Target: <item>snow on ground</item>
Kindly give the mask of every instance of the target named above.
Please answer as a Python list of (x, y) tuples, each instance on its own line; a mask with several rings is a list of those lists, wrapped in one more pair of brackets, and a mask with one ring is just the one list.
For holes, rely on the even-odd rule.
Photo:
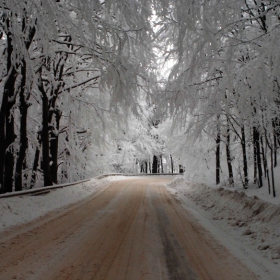
[(87, 182), (52, 190), (48, 193), (43, 195), (34, 196), (30, 194), (21, 196), (10, 197), (4, 198), (0, 198), (0, 232), (6, 230), (10, 227), (30, 222), (52, 211), (68, 206), (84, 199), (95, 192), (107, 182), (127, 178), (122, 176), (118, 176), (116, 177), (109, 177), (98, 180), (94, 178)]
[(36, 196), (28, 195), (4, 198), (0, 199), (0, 231), (6, 230), (10, 227), (29, 222), (40, 217), (45, 215), (50, 212), (77, 202), (85, 198), (91, 194), (96, 191), (99, 185), (97, 179), (91, 179), (90, 181), (75, 185), (53, 190), (48, 193), (44, 195), (40, 195)]
[(280, 207), (279, 198), (272, 199), (267, 193), (267, 189), (259, 189), (251, 186), (248, 190), (220, 187), (210, 187), (204, 184), (185, 181), (185, 178), (176, 178), (166, 187), (178, 197), (184, 207), (190, 211), (199, 222), (203, 224), (211, 233), (235, 254), (238, 258), (242, 260), (257, 274), (264, 280), (280, 279)]

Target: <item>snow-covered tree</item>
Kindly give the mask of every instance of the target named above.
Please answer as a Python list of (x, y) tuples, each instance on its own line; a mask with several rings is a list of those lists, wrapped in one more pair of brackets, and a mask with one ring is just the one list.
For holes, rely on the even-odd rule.
[[(31, 180), (31, 188), (35, 183), (36, 178), (43, 172), (44, 186), (59, 182), (59, 178), (70, 179), (69, 166), (74, 170), (74, 164), (78, 158), (81, 166), (85, 166), (80, 155), (87, 157), (86, 151), (96, 137), (95, 132), (100, 130), (104, 123), (103, 117), (110, 118), (131, 108), (135, 116), (140, 112), (137, 100), (139, 89), (149, 92), (149, 86), (152, 82), (152, 77), (149, 72), (153, 59), (152, 47), (149, 47), (153, 36), (153, 31), (149, 19), (153, 12), (152, 1), (99, 1), (58, 0), (34, 1), (2, 1), (0, 2), (1, 20), (1, 49), (3, 53), (1, 62), (2, 82), (0, 121), (0, 183), (2, 192), (22, 189), (23, 173), (25, 179), (24, 185), (29, 185), (26, 180)], [(89, 128), (90, 121), (75, 118), (80, 115), (76, 110), (87, 110), (89, 107), (87, 119), (101, 119)], [(57, 173), (62, 171), (63, 175)], [(103, 105), (103, 95), (105, 100)]]

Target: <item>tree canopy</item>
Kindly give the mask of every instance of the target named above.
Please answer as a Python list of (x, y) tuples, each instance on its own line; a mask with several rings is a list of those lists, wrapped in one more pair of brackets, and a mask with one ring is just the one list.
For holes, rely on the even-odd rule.
[[(0, 123), (0, 191), (4, 192), (74, 180), (99, 173), (112, 171), (131, 172), (153, 170), (152, 165), (157, 165), (156, 171), (173, 170), (173, 162), (191, 172), (195, 171), (188, 168), (188, 158), (195, 158), (200, 162), (215, 161), (213, 174), (218, 185), (221, 181), (220, 171), (224, 168), (220, 157), (224, 158), (228, 171), (227, 183), (233, 185), (237, 177), (246, 189), (250, 180), (262, 186), (262, 177), (270, 178), (273, 193), (273, 169), (277, 162), (277, 151), (279, 144), (279, 51), (280, 1), (246, 0), (229, 1), (151, 0), (116, 1), (108, 0), (50, 0), (8, 1), (0, 0), (0, 7), (1, 94)], [(249, 165), (253, 165), (253, 175), (250, 179)], [(172, 67), (166, 78), (167, 65)], [(167, 166), (168, 162), (172, 163), (172, 168)]]

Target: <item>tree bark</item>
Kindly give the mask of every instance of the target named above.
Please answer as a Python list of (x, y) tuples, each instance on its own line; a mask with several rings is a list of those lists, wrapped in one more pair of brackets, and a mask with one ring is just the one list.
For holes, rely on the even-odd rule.
[[(14, 156), (12, 150), (9, 146), (13, 143), (15, 139), (14, 126), (14, 119), (13, 115), (11, 111), (15, 103), (15, 84), (17, 73), (12, 63), (11, 57), (13, 52), (12, 35), (9, 31), (7, 34), (7, 65), (8, 73), (6, 82), (4, 86), (4, 89), (1, 107), (0, 118), (0, 175), (1, 193), (11, 192), (13, 187), (13, 178), (14, 160)], [(8, 151), (8, 146), (10, 149)]]
[(248, 166), (247, 157), (246, 148), (246, 144), (245, 129), (243, 124), (241, 127), (241, 136), (242, 138), (241, 143), (242, 147), (243, 163), (244, 180), (244, 188), (247, 188), (248, 184)]
[(173, 160), (172, 155), (170, 155), (170, 158), (171, 170), (172, 175), (174, 172), (174, 164)]
[(36, 148), (33, 164), (31, 178), (30, 185), (30, 189), (31, 189), (35, 186), (37, 175), (37, 171), (39, 164), (40, 153), (41, 147), (41, 132), (38, 132), (38, 134), (37, 138), (38, 144)]
[(226, 151), (226, 155), (228, 168), (229, 176), (229, 183), (232, 187), (234, 185), (233, 170), (232, 165), (232, 161), (230, 151), (230, 133), (228, 117), (227, 118), (227, 134)]
[(263, 185), (262, 178), (262, 169), (261, 162), (260, 145), (260, 134), (256, 127), (253, 127), (253, 132), (254, 136), (253, 137), (254, 141), (254, 145), (255, 149), (254, 148), (255, 155), (254, 159), (256, 159), (256, 163), (258, 172), (259, 186), (260, 187), (264, 186)]
[(153, 158), (152, 169), (152, 173), (156, 174), (157, 172), (158, 174), (158, 157), (154, 155)]
[(53, 185), (50, 168), (50, 159), (49, 152), (50, 154), (49, 143), (49, 120), (48, 122), (49, 114), (49, 107), (47, 94), (44, 89), (42, 81), (40, 76), (39, 81), (38, 88), (42, 95), (42, 139), (41, 137), (42, 143), (42, 155), (43, 157), (42, 166), (44, 177), (44, 186), (49, 186)]
[(260, 138), (261, 144), (262, 157), (263, 161), (263, 168), (265, 177), (267, 177), (267, 164), (266, 151), (264, 146), (263, 137)]
[[(19, 152), (16, 164), (15, 175), (15, 191), (19, 191), (22, 190), (22, 173), (26, 155), (26, 151), (28, 147), (27, 128), (27, 124), (28, 106), (29, 108), (28, 102), (30, 95), (30, 87), (28, 90), (26, 87), (26, 73), (27, 71), (26, 66), (26, 62), (23, 58), (21, 68), (21, 81), (19, 97), (20, 99), (20, 104), (19, 108), (20, 112), (20, 145)], [(26, 28), (27, 16), (22, 19), (22, 32), (26, 31), (27, 34), (25, 44), (27, 50), (29, 50), (36, 32), (35, 26), (29, 26), (29, 28)]]
[(144, 172), (147, 173), (148, 173), (148, 164), (146, 160), (144, 163)]
[(52, 163), (50, 167), (51, 174), (53, 182), (57, 184), (58, 182), (57, 176), (58, 168), (58, 148), (59, 134), (60, 120), (62, 113), (57, 109), (56, 108), (55, 115), (55, 127), (56, 125), (55, 134), (53, 130), (51, 130), (50, 150), (51, 159)]
[(14, 102), (9, 102), (8, 105), (8, 110), (6, 116), (6, 148), (5, 165), (4, 169), (5, 169), (4, 185), (7, 192), (11, 192), (13, 191), (14, 175), (14, 166), (15, 160), (14, 149), (13, 144), (16, 138), (14, 127), (14, 117), (12, 111), (12, 107), (14, 106)]
[[(217, 125), (217, 129), (216, 146), (216, 184), (218, 185), (220, 182), (220, 145), (221, 139), (220, 124), (218, 123)], [(218, 114), (218, 122), (219, 122), (219, 120), (220, 116)]]
[(273, 158), (274, 152), (273, 143), (271, 143), (271, 173), (272, 189), (273, 197), (277, 196), (276, 195), (275, 187), (274, 172), (274, 167)]
[(277, 141), (278, 143), (277, 139), (276, 126), (276, 122), (273, 118), (272, 122), (273, 130), (274, 149), (274, 167), (277, 167)]
[(22, 77), (20, 93), (20, 104), (19, 108), (20, 112), (20, 145), (18, 157), (16, 164), (15, 177), (15, 191), (21, 191), (22, 189), (22, 176), (23, 164), (25, 159), (27, 147), (28, 147), (27, 128), (27, 121), (28, 107), (29, 107), (27, 103), (28, 95), (25, 88), (26, 80), (26, 66), (25, 61), (22, 66), (21, 73)]
[(270, 195), (271, 193), (271, 187), (269, 173), (268, 169), (266, 170), (268, 182), (268, 191)]

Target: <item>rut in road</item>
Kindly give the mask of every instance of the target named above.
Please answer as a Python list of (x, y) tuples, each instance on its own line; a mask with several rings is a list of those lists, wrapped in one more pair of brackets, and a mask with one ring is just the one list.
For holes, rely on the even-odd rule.
[(47, 216), (38, 221), (18, 228), (19, 234), (5, 234), (0, 236), (0, 271), (1, 279), (48, 280), (52, 279), (59, 280), (67, 279), (78, 280), (82, 279), (131, 280), (143, 279), (156, 280), (181, 280), (211, 279), (218, 280), (259, 279), (208, 234), (190, 215), (163, 185), (172, 179), (148, 177), (120, 180), (109, 183), (91, 197), (73, 206)]

